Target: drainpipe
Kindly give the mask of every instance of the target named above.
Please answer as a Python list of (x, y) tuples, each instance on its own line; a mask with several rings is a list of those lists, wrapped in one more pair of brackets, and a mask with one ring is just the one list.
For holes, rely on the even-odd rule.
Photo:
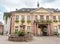
[(11, 34), (11, 30), (12, 20), (12, 16), (9, 18), (11, 18), (10, 21), (10, 30), (9, 34)]

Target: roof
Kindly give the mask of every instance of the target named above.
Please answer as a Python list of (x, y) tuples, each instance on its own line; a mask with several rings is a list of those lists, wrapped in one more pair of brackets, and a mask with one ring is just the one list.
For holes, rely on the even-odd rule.
[(30, 12), (36, 9), (37, 8), (24, 8), (20, 9), (15, 11), (16, 12)]
[[(12, 12), (21, 12), (22, 13), (22, 12), (30, 12), (39, 8), (23, 8)], [(49, 11), (52, 11), (56, 13), (56, 12), (60, 12), (60, 10), (59, 9), (54, 9), (54, 8), (44, 8), (45, 9), (49, 10)], [(42, 7), (43, 8), (43, 7)]]

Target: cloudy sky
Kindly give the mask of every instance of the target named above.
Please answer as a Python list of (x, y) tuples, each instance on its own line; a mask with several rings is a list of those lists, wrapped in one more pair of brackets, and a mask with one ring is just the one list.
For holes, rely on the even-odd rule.
[(4, 12), (8, 12), (16, 10), (17, 7), (17, 9), (24, 8), (36, 8), (37, 6), (36, 7), (38, 1), (40, 3), (40, 7), (51, 8), (59, 8), (60, 10), (60, 0), (0, 0), (0, 21), (3, 22), (3, 14)]

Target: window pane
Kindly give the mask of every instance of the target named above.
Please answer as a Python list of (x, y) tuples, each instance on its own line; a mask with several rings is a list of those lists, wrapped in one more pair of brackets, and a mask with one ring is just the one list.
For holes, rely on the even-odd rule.
[(58, 19), (60, 23), (60, 16), (58, 16)]
[(56, 16), (53, 16), (53, 20), (56, 20)]
[(44, 16), (42, 15), (40, 15), (40, 20), (44, 20)]
[(24, 18), (23, 14), (21, 17), (22, 21)]
[(46, 16), (46, 20), (49, 20), (49, 16)]
[(60, 30), (60, 26), (59, 24), (59, 28)]
[(18, 14), (16, 17), (16, 20), (20, 19), (19, 18)]
[(37, 20), (37, 15), (35, 15), (34, 20)]
[(30, 32), (30, 26), (27, 26), (27, 31)]
[(15, 32), (18, 31), (18, 26), (15, 26)]
[(30, 16), (27, 16), (27, 20), (30, 20)]

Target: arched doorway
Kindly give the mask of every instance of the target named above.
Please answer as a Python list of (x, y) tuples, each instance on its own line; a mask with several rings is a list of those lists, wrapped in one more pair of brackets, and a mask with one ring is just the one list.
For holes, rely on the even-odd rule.
[(47, 36), (47, 25), (39, 25), (38, 28), (40, 28), (40, 34), (43, 36)]
[(47, 36), (47, 26), (43, 25), (41, 31), (42, 31), (42, 35), (45, 36)]

